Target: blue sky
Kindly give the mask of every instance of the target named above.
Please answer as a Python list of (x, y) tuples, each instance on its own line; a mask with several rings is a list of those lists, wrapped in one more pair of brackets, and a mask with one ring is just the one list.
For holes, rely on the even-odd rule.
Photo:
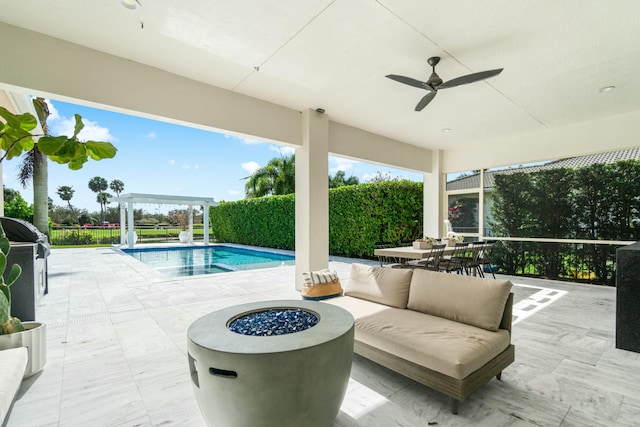
[[(244, 179), (257, 168), (266, 165), (271, 158), (294, 153), (292, 148), (253, 141), (232, 136), (62, 102), (49, 100), (51, 114), (48, 123), (53, 135), (71, 135), (74, 121), (73, 116), (76, 112), (82, 116), (85, 127), (80, 134), (80, 140), (110, 141), (118, 150), (115, 158), (98, 161), (89, 160), (80, 171), (71, 171), (64, 165), (49, 162), (49, 196), (56, 205), (66, 205), (55, 192), (58, 187), (64, 185), (71, 186), (75, 191), (71, 205), (91, 211), (100, 211), (95, 194), (89, 190), (88, 183), (91, 178), (100, 176), (111, 182), (114, 178), (123, 181), (125, 185), (124, 193), (141, 193), (203, 197), (212, 197), (217, 201), (230, 201), (244, 199)], [(347, 176), (356, 176), (362, 182), (366, 182), (379, 171), (394, 176), (422, 182), (422, 174), (336, 157), (329, 157), (329, 172), (332, 176), (339, 170), (344, 170)], [(32, 187), (23, 188), (16, 179), (19, 160), (3, 161), (3, 181), (5, 186), (19, 191), (28, 203), (33, 202)], [(135, 206), (152, 213), (158, 211), (165, 212), (180, 206), (141, 205)]]

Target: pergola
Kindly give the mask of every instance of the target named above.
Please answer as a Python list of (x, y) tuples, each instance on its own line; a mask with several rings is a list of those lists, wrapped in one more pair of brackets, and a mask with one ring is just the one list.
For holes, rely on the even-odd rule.
[[(118, 202), (120, 207), (120, 216), (121, 244), (128, 244), (129, 249), (134, 246), (134, 229), (133, 206), (136, 203), (153, 204), (163, 204), (197, 206), (203, 206), (205, 214), (203, 215), (204, 241), (205, 246), (209, 243), (209, 218), (207, 213), (210, 206), (218, 206), (213, 198), (185, 196), (158, 195), (153, 194), (129, 193), (111, 199)], [(192, 235), (193, 227), (193, 213), (190, 211), (188, 232)], [(127, 232), (125, 235), (125, 228)]]

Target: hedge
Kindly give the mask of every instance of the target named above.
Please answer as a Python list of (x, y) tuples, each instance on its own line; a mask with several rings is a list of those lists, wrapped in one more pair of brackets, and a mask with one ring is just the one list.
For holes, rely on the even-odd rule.
[[(422, 228), (423, 196), (423, 183), (403, 180), (338, 187), (329, 190), (329, 254), (356, 257), (372, 257), (376, 243), (387, 243), (398, 244), (420, 237)], [(246, 199), (235, 202), (222, 202), (217, 206), (210, 209), (212, 233), (216, 241), (293, 250), (295, 246), (295, 199), (292, 195)]]

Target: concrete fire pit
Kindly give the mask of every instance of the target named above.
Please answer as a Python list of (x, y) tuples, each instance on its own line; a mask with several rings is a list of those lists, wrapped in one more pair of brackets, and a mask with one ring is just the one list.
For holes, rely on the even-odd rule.
[[(336, 306), (313, 301), (280, 300), (251, 303), (222, 309), (199, 318), (188, 329), (188, 356), (193, 388), (200, 409), (208, 425), (223, 427), (289, 427), (328, 427), (333, 423), (345, 395), (351, 369), (354, 332), (354, 320), (350, 313)], [(270, 324), (266, 328), (261, 323)]]

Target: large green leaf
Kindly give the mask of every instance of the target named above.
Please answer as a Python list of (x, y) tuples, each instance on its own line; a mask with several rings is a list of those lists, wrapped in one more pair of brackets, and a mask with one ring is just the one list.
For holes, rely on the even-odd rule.
[(115, 157), (117, 150), (113, 145), (107, 142), (92, 141), (88, 141), (84, 144), (90, 157), (95, 160), (99, 160), (104, 159), (111, 158)]
[(10, 112), (4, 107), (0, 107), (0, 116), (4, 119), (8, 126), (14, 129), (21, 129), (27, 132), (29, 132), (36, 128), (37, 122), (34, 116), (27, 113), (16, 115)]
[(67, 139), (65, 142), (55, 154), (55, 156), (65, 162), (65, 163), (72, 160), (76, 158), (78, 154), (77, 151), (77, 143), (71, 139)]
[(20, 276), (22, 271), (21, 266), (17, 264), (13, 264), (11, 268), (7, 282), (7, 286), (11, 286), (19, 277)]
[(0, 327), (8, 321), (10, 317), (10, 310), (11, 305), (10, 290), (6, 285), (2, 284), (0, 286)]
[(81, 116), (78, 114), (74, 114), (75, 121), (74, 132), (72, 139), (77, 140), (77, 136), (84, 127)]
[(21, 155), (23, 151), (29, 151), (34, 145), (33, 139), (29, 133), (19, 128), (10, 128), (6, 127), (1, 133), (2, 141), (2, 149), (8, 152), (6, 158), (10, 159)]
[[(74, 170), (81, 169), (90, 157), (95, 160), (99, 160), (114, 157), (117, 150), (113, 145), (107, 142), (91, 141), (84, 143), (77, 138), (84, 126), (81, 116), (75, 113), (74, 133), (72, 137), (62, 136), (42, 136), (38, 141), (37, 149), (42, 153), (48, 156), (50, 160), (60, 164), (67, 164), (70, 169)], [(17, 115), (0, 106), (0, 116), (5, 121), (0, 123), (0, 148), (5, 151), (4, 158), (9, 159), (20, 156), (24, 151), (28, 151), (34, 148), (34, 135), (30, 133), (37, 125), (37, 119), (32, 115), (28, 113)], [(38, 112), (42, 112), (42, 106), (38, 103), (34, 103)], [(46, 120), (46, 113), (41, 116)]]
[(72, 170), (80, 170), (87, 161), (88, 160), (87, 156), (83, 157), (80, 157), (69, 162), (68, 164), (68, 168)]
[(67, 140), (67, 136), (59, 136), (57, 137), (41, 137), (38, 142), (38, 149), (44, 154), (50, 156), (55, 155), (60, 148), (64, 145)]

